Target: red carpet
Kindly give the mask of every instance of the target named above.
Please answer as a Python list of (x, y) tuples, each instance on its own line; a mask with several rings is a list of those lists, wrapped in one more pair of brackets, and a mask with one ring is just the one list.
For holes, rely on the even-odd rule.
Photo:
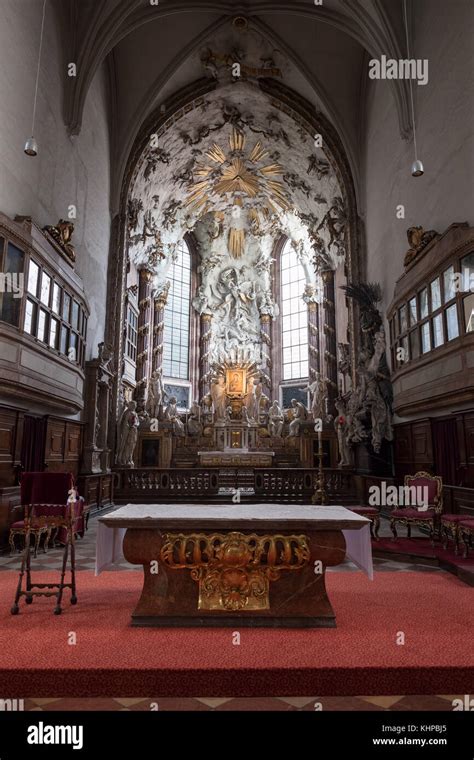
[[(18, 617), (9, 614), (17, 573), (7, 571), (0, 573), (0, 693), (2, 697), (78, 697), (121, 696), (125, 697), (208, 696), (340, 695), (474, 693), (474, 649), (472, 645), (474, 609), (472, 589), (445, 573), (379, 572), (372, 583), (360, 572), (328, 573), (328, 589), (337, 617), (338, 629), (287, 630), (241, 629), (241, 646), (232, 645), (232, 629), (170, 629), (130, 628), (130, 615), (142, 585), (140, 572), (107, 572), (96, 578), (89, 572), (78, 573), (78, 606), (70, 606), (68, 599), (61, 617), (52, 615), (53, 600), (36, 599), (30, 607), (23, 603)], [(77, 645), (68, 645), (68, 634), (73, 630), (77, 636)], [(405, 646), (396, 645), (397, 632), (405, 633)], [(44, 573), (43, 579), (56, 578), (56, 574)]]

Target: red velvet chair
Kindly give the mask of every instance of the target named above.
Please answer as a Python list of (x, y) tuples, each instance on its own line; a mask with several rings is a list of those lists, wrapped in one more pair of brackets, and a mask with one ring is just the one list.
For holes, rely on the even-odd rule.
[(459, 532), (460, 540), (464, 543), (464, 548), (463, 557), (467, 559), (468, 553), (468, 549), (470, 545), (472, 548), (472, 542), (474, 534), (474, 518), (466, 518), (464, 515), (464, 519), (459, 522)]
[(391, 527), (395, 541), (398, 537), (396, 527), (399, 523), (407, 526), (407, 537), (411, 539), (411, 526), (424, 527), (429, 529), (431, 541), (433, 545), (435, 532), (439, 532), (439, 520), (442, 509), (442, 478), (420, 470), (413, 476), (405, 476), (405, 487), (426, 489), (427, 499), (427, 506), (422, 500), (418, 500), (418, 491), (415, 492), (415, 505), (411, 498), (409, 506), (397, 506), (392, 510), (390, 518)]
[[(76, 491), (72, 474), (68, 473), (33, 473), (23, 473), (20, 484), (22, 505), (25, 511), (23, 526), (25, 533), (25, 541), (15, 600), (10, 612), (14, 615), (18, 614), (20, 597), (25, 596), (26, 604), (32, 604), (34, 596), (56, 596), (55, 614), (60, 614), (62, 597), (65, 588), (71, 588), (71, 604), (76, 604), (74, 532), (77, 527), (76, 506), (81, 504)], [(49, 537), (53, 530), (57, 530), (66, 529), (66, 537), (60, 581), (59, 583), (33, 583), (31, 576), (31, 537), (35, 536), (35, 542), (44, 531)], [(70, 552), (70, 562), (71, 582), (65, 583), (65, 577)], [(23, 579), (26, 574), (26, 589), (23, 591)]]
[(465, 514), (455, 514), (447, 513), (441, 515), (441, 536), (443, 540), (443, 548), (447, 550), (449, 538), (452, 538), (454, 542), (454, 551), (457, 556), (459, 552), (460, 530), (460, 522), (467, 519)]

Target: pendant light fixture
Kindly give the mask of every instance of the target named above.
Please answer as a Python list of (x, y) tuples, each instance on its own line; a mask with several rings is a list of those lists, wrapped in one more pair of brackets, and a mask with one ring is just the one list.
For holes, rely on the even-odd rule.
[[(411, 173), (413, 177), (421, 177), (424, 173), (423, 163), (418, 158), (417, 148), (416, 129), (413, 90), (413, 82), (410, 76), (409, 81), (411, 108), (411, 114), (413, 130), (413, 138), (414, 144), (415, 160), (412, 164)], [(409, 35), (408, 31), (407, 8), (407, 0), (404, 0), (404, 18), (406, 35), (407, 55), (408, 60), (411, 60), (410, 56)]]
[(45, 17), (46, 5), (47, 0), (43, 0), (43, 5), (42, 18), (38, 59), (33, 107), (31, 136), (27, 140), (24, 147), (25, 154), (32, 157), (36, 156), (38, 152), (38, 145), (34, 136), (34, 132), (37, 102), (39, 79), (40, 68), (43, 39)]

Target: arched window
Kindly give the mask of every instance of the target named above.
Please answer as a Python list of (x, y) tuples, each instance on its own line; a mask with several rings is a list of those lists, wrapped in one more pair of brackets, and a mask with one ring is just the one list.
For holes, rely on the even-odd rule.
[(282, 335), (282, 381), (307, 378), (309, 373), (308, 354), (308, 325), (307, 306), (302, 298), (306, 282), (303, 268), (299, 262), (290, 241), (288, 239), (281, 256), (281, 313)]
[(170, 286), (167, 303), (164, 314), (163, 365), (163, 374), (168, 378), (184, 380), (189, 380), (189, 346), (190, 324), (190, 291), (191, 269), (191, 257), (185, 242), (181, 242), (177, 248), (175, 260), (170, 269), (168, 278), (170, 282)]

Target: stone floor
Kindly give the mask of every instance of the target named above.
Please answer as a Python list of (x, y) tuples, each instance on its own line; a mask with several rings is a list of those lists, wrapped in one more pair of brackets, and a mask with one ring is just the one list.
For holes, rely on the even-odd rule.
[[(441, 695), (433, 696), (393, 696), (315, 697), (203, 698), (105, 698), (77, 699), (66, 698), (30, 699), (24, 700), (24, 709), (30, 711), (70, 710), (77, 711), (89, 710), (126, 711), (132, 710), (225, 711), (311, 711), (316, 710), (339, 711), (452, 711), (452, 700), (460, 695), (448, 696)], [(76, 543), (77, 569), (93, 571), (95, 567), (95, 546), (97, 526), (97, 518), (92, 515), (86, 536)], [(415, 570), (421, 572), (445, 572), (432, 566), (399, 562), (374, 557), (375, 572), (396, 571), (401, 573)], [(53, 570), (61, 569), (62, 548), (51, 548), (46, 555), (41, 549), (34, 563), (36, 567)], [(0, 556), (0, 570), (19, 570), (20, 554)], [(358, 569), (349, 561), (328, 570), (331, 572), (351, 572)], [(137, 568), (124, 561), (114, 566), (115, 571), (129, 571)], [(387, 520), (382, 519), (380, 535), (391, 535)]]
[(74, 699), (70, 698), (24, 699), (24, 710), (29, 711), (149, 711), (153, 710), (166, 711), (323, 711), (453, 711), (452, 701), (462, 695), (410, 696), (397, 696), (319, 697), (298, 697), (214, 698), (114, 698)]

